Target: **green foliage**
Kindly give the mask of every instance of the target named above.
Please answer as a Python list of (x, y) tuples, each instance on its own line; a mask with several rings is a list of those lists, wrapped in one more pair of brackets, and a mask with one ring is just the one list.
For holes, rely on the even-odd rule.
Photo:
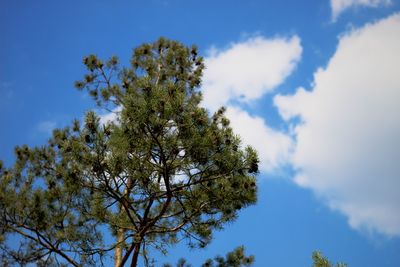
[[(250, 255), (251, 256), (246, 256), (244, 253), (244, 248), (245, 247), (241, 246), (230, 252), (225, 256), (225, 258), (221, 256), (217, 256), (213, 259), (209, 259), (204, 263), (200, 266), (205, 267), (231, 267), (250, 266), (253, 262), (254, 264), (254, 256)], [(187, 263), (186, 259), (182, 258), (181, 258), (176, 265), (176, 267), (191, 267), (192, 265), (188, 263)], [(163, 267), (172, 267), (172, 265), (170, 264), (164, 264)]]
[(338, 263), (335, 265), (332, 264), (327, 258), (323, 256), (320, 252), (316, 251), (317, 252), (314, 252), (312, 256), (313, 262), (313, 263), (312, 267), (346, 267), (347, 265), (343, 263)]
[[(202, 58), (198, 56), (196, 47), (189, 48), (177, 42), (161, 38), (154, 43), (142, 45), (134, 50), (130, 68), (121, 68), (115, 56), (104, 62), (93, 55), (83, 58), (88, 72), (81, 81), (74, 83), (79, 90), (87, 90), (99, 107), (116, 112), (116, 121), (103, 125), (98, 115), (92, 111), (88, 112), (82, 125), (75, 120), (70, 127), (55, 130), (47, 145), (33, 148), (22, 146), (15, 148), (16, 160), (14, 166), (6, 168), (0, 164), (0, 244), (2, 265), (33, 262), (47, 266), (65, 264), (76, 266), (102, 265), (104, 258), (114, 251), (116, 265), (123, 266), (130, 259), (134, 267), (139, 256), (149, 263), (148, 247), (166, 252), (167, 247), (185, 239), (190, 247), (204, 247), (212, 240), (212, 233), (237, 218), (237, 211), (256, 202), (258, 163), (257, 153), (250, 147), (242, 147), (239, 137), (234, 134), (222, 108), (210, 116), (207, 111), (199, 106), (201, 95), (198, 89), (204, 67)], [(244, 264), (252, 259), (243, 256), (243, 248), (228, 255), (227, 260), (216, 258), (217, 266), (239, 266), (226, 264), (235, 259)], [(115, 237), (114, 243), (104, 242), (105, 228)], [(18, 248), (9, 246), (7, 241), (17, 236), (21, 240)]]
[(201, 266), (204, 267), (231, 267), (250, 266), (254, 261), (254, 256), (250, 255), (251, 256), (246, 256), (244, 253), (244, 246), (237, 248), (233, 251), (228, 253), (225, 258), (220, 256), (215, 257), (214, 260), (209, 259)]

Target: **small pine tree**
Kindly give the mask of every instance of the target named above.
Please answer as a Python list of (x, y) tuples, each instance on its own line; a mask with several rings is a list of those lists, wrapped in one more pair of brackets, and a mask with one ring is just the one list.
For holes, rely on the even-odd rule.
[[(254, 256), (246, 256), (244, 252), (244, 248), (245, 247), (241, 246), (230, 252), (225, 256), (225, 258), (221, 256), (217, 256), (213, 259), (209, 259), (204, 263), (200, 266), (203, 267), (232, 267), (249, 266), (255, 261)], [(187, 264), (187, 259), (181, 258), (176, 265), (176, 267), (192, 267), (192, 265), (188, 263)], [(164, 264), (163, 267), (172, 267), (172, 265), (170, 264)]]
[[(199, 88), (204, 67), (202, 58), (198, 56), (196, 47), (189, 48), (177, 42), (162, 38), (154, 43), (141, 45), (133, 51), (130, 68), (121, 68), (115, 56), (104, 62), (93, 55), (83, 58), (88, 71), (83, 80), (75, 83), (78, 89), (88, 91), (99, 107), (117, 112), (115, 121), (106, 124), (100, 123), (100, 118), (93, 110), (86, 114), (83, 124), (75, 120), (71, 126), (54, 130), (53, 135), (46, 146), (30, 148), (24, 145), (15, 148), (16, 162), (10, 169), (0, 165), (0, 244), (2, 265), (34, 263), (45, 266), (57, 265), (86, 266), (102, 265), (104, 258), (113, 253), (115, 266), (136, 266), (140, 256), (148, 263), (149, 247), (166, 252), (167, 247), (183, 240), (191, 247), (204, 247), (212, 240), (212, 233), (237, 217), (237, 211), (256, 202), (258, 163), (257, 153), (250, 147), (242, 147), (239, 137), (234, 134), (222, 108), (211, 116), (199, 105), (201, 98)], [(226, 259), (217, 258), (218, 266), (225, 266), (231, 261), (246, 263), (251, 261), (240, 248)], [(114, 236), (113, 242), (103, 236)]]
[(250, 266), (254, 261), (254, 256), (246, 256), (244, 253), (244, 246), (237, 248), (233, 251), (228, 253), (225, 258), (221, 256), (218, 256), (214, 258), (214, 260), (210, 259), (205, 262), (202, 266), (203, 267), (231, 267)]
[(343, 263), (338, 263), (335, 265), (334, 265), (325, 257), (318, 251), (315, 252), (314, 251), (312, 255), (313, 263), (312, 267), (346, 267), (347, 265)]

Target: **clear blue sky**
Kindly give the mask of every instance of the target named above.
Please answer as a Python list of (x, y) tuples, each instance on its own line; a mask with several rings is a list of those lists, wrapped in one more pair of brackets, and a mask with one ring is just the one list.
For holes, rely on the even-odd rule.
[(166, 0), (133, 1), (40, 1), (0, 0), (0, 157), (9, 166), (13, 161), (13, 147), (20, 144), (43, 145), (53, 128), (67, 125), (75, 118), (82, 118), (84, 112), (95, 107), (89, 97), (73, 88), (74, 81), (80, 79), (84, 73), (82, 57), (92, 53), (104, 58), (117, 54), (124, 64), (128, 64), (132, 49), (144, 42), (151, 42), (162, 36), (189, 44), (197, 44), (208, 65), (204, 84), (205, 106), (211, 109), (216, 105), (226, 105), (234, 127), (246, 142), (256, 146), (262, 158), (262, 171), (259, 177), (259, 200), (257, 204), (242, 211), (238, 220), (216, 234), (213, 243), (203, 251), (189, 251), (184, 245), (171, 249), (169, 257), (156, 256), (159, 262), (174, 261), (184, 255), (196, 266), (208, 257), (224, 253), (240, 245), (246, 245), (247, 252), (256, 256), (255, 266), (311, 266), (311, 251), (320, 250), (332, 260), (347, 262), (351, 267), (385, 266), (400, 267), (400, 172), (399, 168), (400, 100), (400, 62), (400, 3), (396, 1), (366, 1), (366, 6), (362, 1), (296, 0), (264, 1), (259, 0), (201, 1)]

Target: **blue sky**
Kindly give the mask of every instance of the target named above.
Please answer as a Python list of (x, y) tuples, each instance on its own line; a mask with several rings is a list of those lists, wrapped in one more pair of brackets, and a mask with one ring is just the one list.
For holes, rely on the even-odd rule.
[(73, 89), (73, 82), (84, 75), (82, 57), (92, 53), (104, 58), (117, 54), (124, 64), (128, 63), (132, 49), (144, 42), (151, 42), (162, 36), (189, 44), (197, 44), (206, 61), (206, 69), (203, 81), (204, 106), (212, 110), (221, 105), (227, 106), (233, 129), (242, 136), (243, 141), (256, 147), (262, 160), (259, 181), (259, 200), (257, 204), (242, 211), (238, 220), (216, 234), (213, 243), (203, 251), (189, 251), (183, 246), (172, 249), (168, 258), (156, 257), (160, 262), (171, 261), (186, 255), (195, 266), (208, 257), (226, 252), (243, 243), (248, 252), (256, 256), (255, 266), (311, 266), (311, 251), (320, 250), (334, 261), (345, 261), (351, 266), (400, 266), (400, 140), (400, 12), (400, 2), (393, 0), (355, 0), (205, 1), (161, 0), (139, 1), (4, 1), (0, 2), (0, 136), (0, 158), (10, 165), (13, 161), (13, 147), (20, 144), (39, 145), (45, 143), (53, 128), (67, 125), (75, 118), (81, 118), (85, 111), (95, 108), (89, 97)]

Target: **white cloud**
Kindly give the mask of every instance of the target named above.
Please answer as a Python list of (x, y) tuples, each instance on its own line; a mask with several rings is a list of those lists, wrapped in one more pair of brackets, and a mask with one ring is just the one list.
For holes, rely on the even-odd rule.
[(275, 101), (283, 118), (294, 123), (291, 118), (298, 116), (301, 122), (294, 127), (296, 142), (291, 161), (298, 172), (295, 182), (301, 186), (311, 188), (316, 194), (325, 199), (330, 207), (340, 211), (348, 217), (349, 224), (354, 228), (372, 230), (392, 236), (400, 234), (400, 69), (400, 13), (348, 33), (340, 38), (339, 44), (336, 52), (325, 69), (319, 69), (315, 74), (313, 87), (311, 91), (300, 89), (292, 96), (276, 96)]
[(202, 89), (204, 98), (203, 105), (212, 111), (223, 105), (227, 105), (231, 100), (246, 102), (260, 98), (264, 94), (271, 91), (283, 82), (286, 77), (293, 71), (301, 57), (302, 49), (300, 43), (300, 39), (296, 36), (289, 38), (273, 38), (269, 39), (259, 36), (237, 43), (233, 43), (228, 49), (222, 50), (214, 49), (210, 56), (205, 59), (206, 68), (204, 73)]
[(263, 171), (270, 172), (278, 170), (283, 165), (288, 162), (289, 153), (293, 145), (292, 141), (288, 136), (273, 129), (267, 126), (263, 118), (249, 115), (247, 112), (235, 107), (228, 107), (226, 114), (230, 121), (235, 134), (239, 135), (245, 145), (250, 145), (258, 151), (260, 158), (260, 169)]
[(117, 123), (118, 121), (118, 117), (122, 109), (122, 107), (120, 106), (115, 107), (112, 111), (105, 113), (101, 115), (99, 115), (100, 119), (100, 123), (105, 125), (106, 124), (113, 122), (113, 123)]
[(334, 22), (340, 14), (347, 9), (358, 6), (376, 7), (384, 5), (389, 5), (391, 2), (391, 0), (331, 0), (332, 18)]
[(247, 102), (257, 100), (266, 93), (274, 90), (278, 86), (292, 73), (300, 59), (302, 51), (299, 38), (295, 35), (289, 38), (279, 37), (269, 39), (261, 36), (257, 36), (238, 43), (233, 43), (227, 49), (219, 50), (215, 48), (211, 49), (210, 55), (205, 60), (206, 68), (204, 72), (202, 88), (203, 97), (202, 105), (213, 112), (222, 105), (227, 106), (226, 115), (230, 120), (235, 133), (241, 137), (244, 144), (253, 146), (260, 154), (260, 169), (265, 172), (275, 172), (287, 162), (292, 144), (292, 140), (284, 134), (268, 126), (263, 118), (249, 115), (246, 111), (234, 105), (240, 102)]

